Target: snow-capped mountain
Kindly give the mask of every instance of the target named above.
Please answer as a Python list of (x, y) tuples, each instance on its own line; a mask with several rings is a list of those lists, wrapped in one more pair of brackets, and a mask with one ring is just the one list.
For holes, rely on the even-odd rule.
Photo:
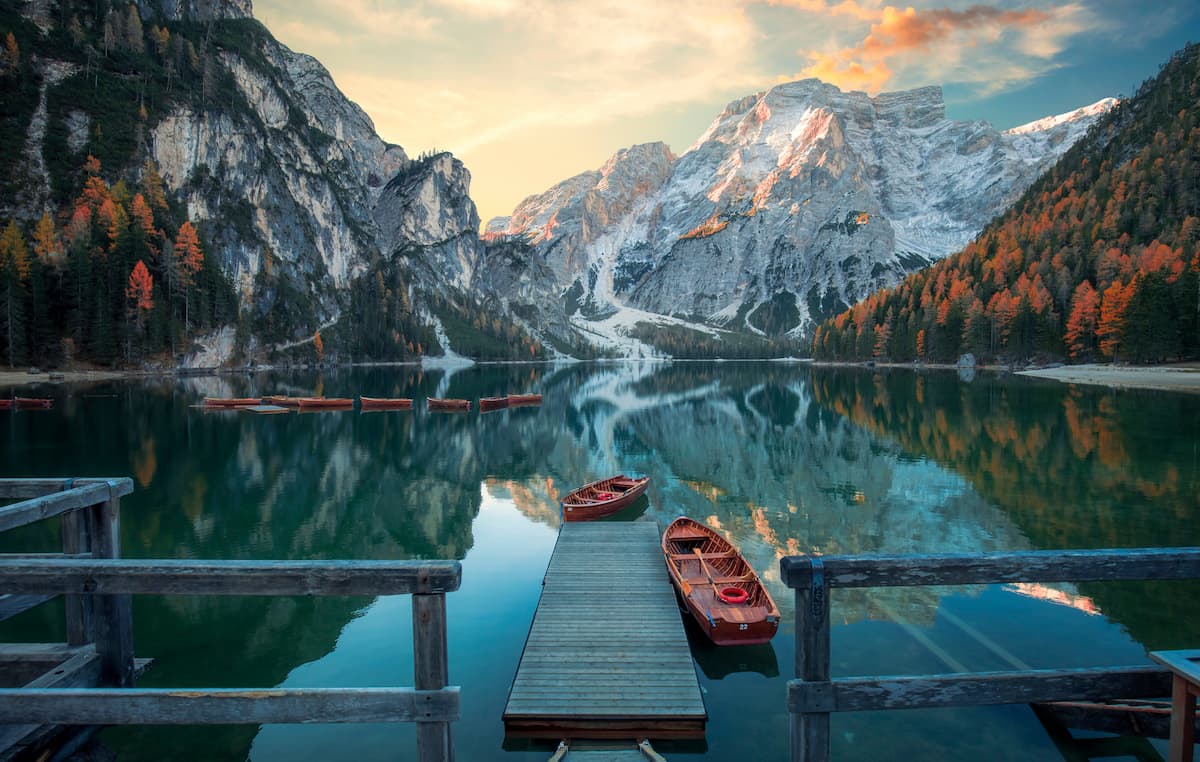
[(642, 144), (619, 152), (599, 171), (582, 173), (520, 203), (511, 216), (492, 220), (485, 231), (488, 238), (517, 237), (534, 246), (562, 286), (591, 318), (628, 308), (769, 333), (801, 331), (813, 321), (899, 280), (903, 274), (958, 250), (1011, 203), (1116, 101), (1110, 100), (1003, 132), (985, 122), (948, 121), (939, 86), (868, 97), (811, 79), (785, 84), (731, 103), (688, 150), (676, 159), (663, 143)]

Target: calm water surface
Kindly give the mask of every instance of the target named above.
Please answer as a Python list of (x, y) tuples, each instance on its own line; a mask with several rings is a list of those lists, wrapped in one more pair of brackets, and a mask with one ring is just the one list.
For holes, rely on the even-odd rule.
[[(454, 372), (396, 368), (262, 374), (244, 377), (51, 389), (55, 410), (0, 414), (0, 463), (7, 476), (132, 476), (137, 491), (122, 502), (122, 539), (125, 556), (230, 559), (462, 559), (462, 589), (448, 596), (450, 682), (462, 686), (463, 719), (452, 727), (459, 760), (546, 759), (551, 748), (505, 743), (500, 718), (556, 536), (559, 497), (578, 484), (620, 471), (650, 474), (649, 500), (623, 519), (665, 523), (683, 513), (730, 536), (764, 578), (784, 613), (783, 626), (769, 646), (715, 650), (688, 626), (711, 724), (703, 745), (658, 745), (674, 759), (784, 758), (787, 746), (785, 684), (793, 672), (792, 596), (778, 581), (778, 558), (787, 554), (965, 552), (1024, 549), (1200, 545), (1200, 395), (1076, 387), (1029, 379), (981, 375), (967, 384), (952, 373), (813, 368), (794, 364), (682, 363), (482, 366)], [(1200, 585), (1176, 582), (834, 591), (833, 672), (838, 676), (1146, 663), (1146, 650), (1197, 646)], [(410, 598), (134, 598), (135, 650), (156, 660), (140, 684), (154, 687), (412, 685)], [(1026, 706), (834, 715), (833, 752), (840, 759), (964, 758), (1026, 760), (1062, 758)], [(415, 756), (412, 725), (112, 729), (101, 738), (123, 760), (393, 760)], [(196, 409), (202, 395), (304, 394), (475, 398), (523, 391), (543, 392), (543, 406), (486, 413), (340, 412), (263, 416)], [(61, 605), (49, 604), (3, 625), (4, 639), (62, 639)], [(7, 534), (3, 550), (57, 550), (58, 529), (52, 523)]]

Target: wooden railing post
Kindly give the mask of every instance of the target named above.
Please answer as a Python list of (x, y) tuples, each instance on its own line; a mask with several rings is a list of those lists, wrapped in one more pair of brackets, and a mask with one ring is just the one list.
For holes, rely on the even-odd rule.
[[(93, 603), (91, 596), (78, 594), (67, 594), (64, 596), (67, 639), (68, 644), (75, 646), (88, 644), (94, 640)], [(83, 554), (91, 551), (90, 522), (89, 516), (83, 510), (75, 510), (64, 514), (61, 521), (63, 545), (63, 553), (68, 554)], [(64, 489), (70, 489), (71, 479), (64, 484)]]
[[(115, 687), (131, 687), (134, 682), (134, 654), (132, 634), (132, 617), (131, 596), (127, 594), (93, 595), (94, 625), (96, 649), (101, 661), (100, 684)], [(111, 482), (109, 499), (88, 509), (92, 552), (96, 558), (120, 558), (120, 546), (119, 495)]]
[[(413, 593), (413, 603), (414, 673), (416, 690), (439, 690), (445, 687), (448, 681), (448, 663), (446, 602), (444, 593), (426, 594)], [(453, 750), (449, 721), (423, 721), (418, 718), (416, 730), (417, 757), (420, 762), (453, 762)]]
[[(829, 587), (825, 578), (823, 562), (820, 557), (807, 557), (811, 568), (811, 584), (796, 587), (795, 602), (795, 673), (799, 680), (816, 684), (813, 688), (830, 688), (830, 642)], [(830, 714), (826, 712), (792, 712), (788, 718), (792, 762), (828, 762), (830, 755)]]

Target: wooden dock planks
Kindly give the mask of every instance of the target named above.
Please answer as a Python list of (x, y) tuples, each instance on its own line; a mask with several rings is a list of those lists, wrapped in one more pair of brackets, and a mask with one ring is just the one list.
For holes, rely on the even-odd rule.
[(521, 737), (649, 738), (702, 738), (707, 717), (676, 598), (662, 556), (657, 525), (652, 522), (564, 523), (545, 576), (543, 590), (503, 716), (507, 734)]

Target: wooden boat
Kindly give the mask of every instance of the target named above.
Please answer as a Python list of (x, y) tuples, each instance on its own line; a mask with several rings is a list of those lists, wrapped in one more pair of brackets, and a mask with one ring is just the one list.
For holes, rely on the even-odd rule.
[(388, 409), (411, 409), (414, 401), (410, 398), (376, 398), (359, 396), (361, 409), (375, 409), (379, 410)]
[(13, 403), (15, 407), (25, 409), (48, 409), (53, 407), (53, 398), (33, 398), (15, 397)]
[(480, 398), (478, 402), (480, 411), (488, 411), (503, 408), (509, 406), (509, 397), (495, 397), (493, 398)]
[(256, 406), (262, 404), (262, 398), (218, 398), (204, 397), (204, 405), (207, 407), (229, 408), (247, 406)]
[(779, 610), (758, 576), (733, 545), (710, 528), (688, 517), (680, 517), (671, 523), (663, 534), (662, 547), (672, 581), (702, 631), (718, 646), (768, 643), (777, 631), (780, 617)]
[(299, 399), (301, 398), (286, 396), (269, 396), (263, 398), (263, 404), (294, 408), (300, 406)]
[(511, 394), (507, 396), (508, 405), (512, 406), (527, 405), (540, 405), (542, 402), (542, 394), (523, 394), (513, 395)]
[(569, 493), (561, 500), (562, 517), (564, 521), (586, 521), (610, 515), (627, 507), (645, 492), (648, 486), (649, 477), (638, 478), (619, 475), (588, 484)]
[(13, 401), (10, 399), (0, 399), (0, 410), (7, 410), (13, 408)]
[(296, 399), (299, 409), (310, 408), (340, 408), (353, 407), (354, 401), (352, 398), (302, 397)]
[(470, 410), (471, 406), (471, 401), (466, 399), (459, 399), (449, 398), (445, 399), (433, 398), (427, 398), (427, 405), (429, 409), (444, 410)]

